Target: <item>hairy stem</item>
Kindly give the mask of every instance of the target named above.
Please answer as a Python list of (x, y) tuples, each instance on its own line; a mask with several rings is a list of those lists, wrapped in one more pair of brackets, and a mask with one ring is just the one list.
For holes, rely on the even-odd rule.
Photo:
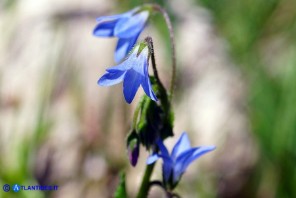
[(169, 32), (170, 38), (171, 48), (172, 66), (172, 73), (170, 89), (170, 94), (169, 98), (171, 102), (173, 97), (174, 92), (176, 76), (176, 57), (175, 42), (173, 28), (171, 21), (168, 14), (165, 9), (164, 9), (160, 6), (157, 4), (152, 4), (152, 7), (156, 10), (161, 13), (164, 18)]
[(158, 75), (158, 73), (156, 65), (155, 56), (154, 51), (153, 42), (152, 38), (148, 36), (148, 37), (145, 38), (146, 43), (147, 42), (150, 53), (149, 53), (151, 57), (152, 66), (155, 78), (158, 85), (159, 90), (159, 94), (162, 105), (165, 110), (165, 112), (168, 112), (170, 105), (169, 99), (168, 99), (166, 90), (161, 81)]
[(151, 57), (152, 66), (154, 75), (157, 82), (162, 88), (163, 86), (158, 75), (158, 71), (157, 71), (155, 58), (154, 51), (154, 47), (152, 38), (148, 36), (148, 37), (145, 38), (145, 40), (148, 45), (149, 51), (151, 53), (149, 53)]

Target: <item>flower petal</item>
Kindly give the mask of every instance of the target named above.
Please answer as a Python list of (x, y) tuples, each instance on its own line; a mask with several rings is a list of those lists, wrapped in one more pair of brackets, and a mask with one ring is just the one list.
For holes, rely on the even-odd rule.
[(134, 36), (129, 38), (119, 38), (116, 48), (115, 55), (115, 60), (117, 63), (121, 61), (121, 60), (125, 58), (132, 49), (136, 42), (138, 38), (139, 34), (138, 34)]
[(186, 132), (183, 132), (181, 136), (175, 145), (172, 152), (172, 159), (176, 159), (178, 156), (179, 155), (185, 151), (191, 148), (190, 143), (188, 136)]
[(158, 146), (158, 147), (160, 150), (162, 156), (170, 158), (170, 157), (169, 153), (167, 149), (163, 143), (164, 142), (160, 139), (159, 138), (156, 142), (156, 143)]
[(98, 80), (98, 84), (101, 86), (112, 86), (112, 85), (120, 83), (123, 79), (124, 77), (125, 71), (121, 71), (119, 70), (117, 71), (110, 72), (106, 71), (108, 72), (106, 73)]
[[(141, 85), (143, 89), (147, 96), (149, 96), (152, 100), (157, 101), (157, 97), (156, 97), (151, 85), (151, 84), (148, 72), (148, 60), (145, 60), (144, 65), (144, 78), (141, 83)], [(140, 55), (141, 57), (141, 54)]]
[(158, 153), (157, 155), (156, 153), (151, 155), (147, 158), (146, 163), (146, 164), (150, 165), (151, 164), (158, 160), (159, 158)]
[(103, 16), (96, 18), (96, 20), (98, 23), (107, 22), (113, 21), (117, 21), (121, 18), (128, 17), (130, 16), (124, 13), (122, 14), (113, 15), (107, 16)]
[(203, 146), (201, 147), (195, 147), (196, 150), (190, 158), (186, 160), (185, 164), (184, 162), (185, 168), (184, 166), (185, 170), (188, 166), (189, 165), (195, 160), (202, 156), (203, 155), (209, 152), (214, 150), (217, 147), (213, 146)]
[(139, 7), (138, 7), (136, 8), (135, 8), (131, 10), (120, 14), (107, 16), (102, 16), (97, 18), (96, 20), (97, 22), (110, 21), (117, 20), (121, 18), (127, 17), (131, 17), (133, 14), (139, 10)]
[(113, 37), (114, 35), (114, 28), (117, 22), (118, 21), (111, 21), (107, 22), (104, 22), (100, 23), (95, 27), (93, 31), (93, 35), (100, 37)]
[(123, 83), (123, 91), (125, 99), (129, 104), (131, 103), (141, 83), (142, 76), (137, 71), (132, 68), (133, 69), (128, 70), (125, 75)]
[(174, 165), (174, 163), (171, 158), (167, 149), (163, 143), (164, 142), (160, 139), (158, 139), (156, 143), (157, 143), (158, 147), (160, 150), (161, 154), (158, 156), (161, 157), (163, 160), (163, 177), (166, 182), (168, 181), (172, 172)]
[(128, 70), (131, 69), (132, 65), (128, 59), (118, 65), (116, 66), (110, 67), (106, 69), (106, 71), (111, 73), (120, 72), (120, 71), (123, 72)]
[(149, 16), (149, 12), (148, 11), (144, 11), (130, 17), (121, 18), (116, 25), (114, 31), (114, 35), (120, 38), (128, 38), (133, 37), (137, 35), (143, 30), (147, 20)]
[(163, 165), (162, 167), (163, 171), (162, 169), (163, 175), (163, 179), (167, 182), (168, 182), (170, 177), (173, 172), (174, 164), (171, 158), (163, 155), (160, 155), (160, 156), (163, 160)]
[(192, 148), (184, 152), (175, 159), (174, 173), (173, 177), (174, 176), (173, 180), (175, 183), (179, 181), (180, 178), (186, 169), (186, 167), (184, 170), (184, 164), (190, 157), (191, 159), (191, 157), (197, 149), (196, 148)]
[(176, 174), (176, 177), (174, 177), (177, 181), (179, 178), (177, 177), (179, 177), (184, 173), (187, 168), (193, 161), (197, 159), (201, 156), (215, 149), (217, 147), (213, 146), (204, 146), (200, 147), (197, 147), (193, 148), (186, 152), (181, 154), (176, 160), (178, 164), (179, 165), (174, 167), (176, 168), (174, 170)]
[(163, 171), (163, 176), (165, 181), (168, 181), (173, 169), (173, 162), (170, 157), (165, 155), (159, 154), (154, 154), (149, 156), (146, 162), (148, 165), (153, 163), (159, 159), (160, 158), (164, 159), (163, 160), (163, 167), (162, 165)]
[(116, 15), (106, 16), (99, 17), (96, 19), (98, 23), (93, 32), (93, 33), (95, 36), (106, 37), (113, 37), (114, 35), (114, 30), (115, 26), (119, 20), (122, 20), (130, 18), (133, 14), (139, 10), (139, 8), (135, 8), (135, 9), (129, 11), (121, 14)]

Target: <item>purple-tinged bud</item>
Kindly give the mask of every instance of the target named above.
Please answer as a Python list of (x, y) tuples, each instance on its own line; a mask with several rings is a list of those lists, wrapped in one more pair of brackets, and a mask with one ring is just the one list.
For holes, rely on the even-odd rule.
[(130, 133), (127, 139), (127, 149), (129, 160), (132, 166), (136, 166), (138, 159), (139, 155), (140, 145), (139, 138), (136, 132), (134, 131), (131, 133)]
[(131, 141), (128, 148), (128, 154), (130, 162), (132, 166), (136, 166), (138, 160), (139, 154), (139, 141), (138, 143), (137, 139), (135, 139)]

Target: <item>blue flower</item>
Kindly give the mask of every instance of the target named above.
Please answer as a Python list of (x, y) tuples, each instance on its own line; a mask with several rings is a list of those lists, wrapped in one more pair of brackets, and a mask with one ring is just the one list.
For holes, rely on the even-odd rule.
[(123, 81), (123, 92), (125, 99), (128, 103), (131, 103), (140, 85), (141, 85), (144, 91), (152, 100), (157, 101), (157, 99), (151, 85), (148, 72), (148, 59), (149, 51), (147, 46), (145, 43), (141, 43), (136, 46), (126, 60), (116, 66), (108, 68), (106, 73), (98, 80), (98, 84), (102, 86), (109, 86), (117, 84)]
[(103, 16), (96, 19), (98, 23), (93, 32), (94, 35), (100, 37), (117, 37), (119, 38), (116, 49), (115, 54), (115, 61), (120, 62), (129, 52), (133, 47), (137, 40), (140, 34), (143, 30), (145, 26), (149, 16), (149, 11), (143, 10), (138, 7), (122, 14), (110, 16)]
[(192, 148), (187, 134), (184, 132), (181, 136), (178, 141), (175, 145), (170, 156), (167, 149), (163, 144), (162, 140), (157, 140), (157, 144), (160, 150), (160, 154), (154, 154), (148, 157), (147, 164), (153, 164), (157, 159), (162, 158), (163, 160), (163, 178), (165, 186), (169, 186), (170, 189), (173, 189), (178, 183), (182, 175), (186, 170), (189, 165), (195, 160), (206, 153), (215, 149), (215, 146), (208, 146), (196, 147)]

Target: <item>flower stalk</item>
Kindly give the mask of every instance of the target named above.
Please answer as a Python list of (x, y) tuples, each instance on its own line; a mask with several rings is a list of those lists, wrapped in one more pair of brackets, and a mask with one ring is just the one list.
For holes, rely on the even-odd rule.
[(154, 162), (153, 164), (149, 165), (146, 166), (146, 168), (143, 179), (141, 184), (140, 189), (138, 193), (137, 198), (145, 198), (149, 195), (148, 194), (150, 187), (150, 178), (153, 172), (153, 171), (155, 164)]
[[(167, 94), (167, 92), (160, 79), (158, 75), (158, 74), (155, 57), (154, 47), (152, 38), (148, 36), (148, 37), (145, 38), (145, 40), (149, 49), (149, 56), (151, 56), (151, 60), (154, 76), (158, 85), (159, 91), (159, 95), (161, 102), (161, 104), (167, 114), (169, 112), (170, 104)], [(149, 58), (148, 59), (149, 61)]]
[(176, 63), (177, 65), (176, 58), (175, 41), (174, 33), (172, 23), (168, 14), (165, 9), (163, 9), (160, 5), (156, 4), (152, 4), (153, 9), (161, 13), (165, 21), (169, 32), (171, 48), (172, 67), (172, 74), (171, 78), (170, 91), (169, 100), (172, 101), (173, 96), (175, 87), (176, 73)]

